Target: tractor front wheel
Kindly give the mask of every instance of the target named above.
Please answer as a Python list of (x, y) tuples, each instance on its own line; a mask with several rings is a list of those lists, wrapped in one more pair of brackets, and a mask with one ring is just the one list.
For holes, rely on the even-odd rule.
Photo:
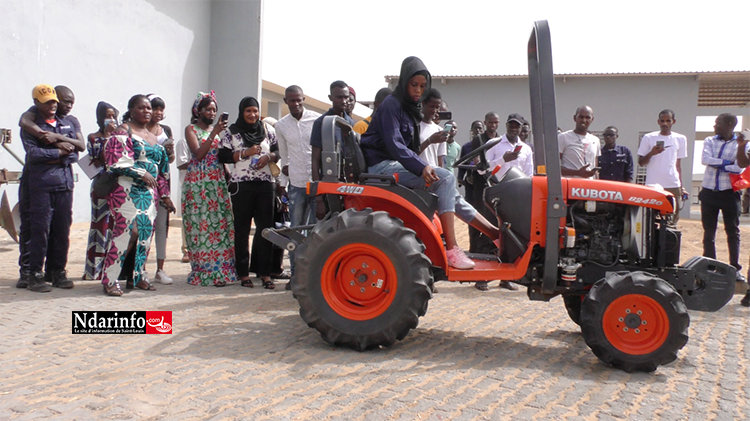
[(678, 352), (688, 341), (689, 316), (683, 299), (669, 283), (653, 275), (642, 272), (608, 274), (606, 278), (596, 282), (583, 302), (581, 310), (581, 328), (585, 342), (601, 361), (628, 372), (639, 371), (652, 372), (660, 365), (667, 364), (675, 360)]
[(424, 255), (424, 245), (418, 241), (414, 232), (404, 226), (401, 220), (392, 218), (385, 212), (375, 212), (370, 209), (360, 211), (349, 209), (317, 225), (295, 254), (296, 272), (291, 288), (300, 305), (300, 314), (308, 325), (318, 330), (325, 341), (338, 346), (346, 346), (360, 351), (380, 346), (388, 346), (405, 337), (409, 331), (417, 326), (419, 317), (425, 314), (431, 294), (432, 277), (430, 260)]

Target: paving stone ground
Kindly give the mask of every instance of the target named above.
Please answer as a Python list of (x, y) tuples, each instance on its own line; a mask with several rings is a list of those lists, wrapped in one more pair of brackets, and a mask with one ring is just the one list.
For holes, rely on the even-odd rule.
[[(0, 396), (0, 420), (81, 420), (104, 419), (131, 420), (297, 420), (320, 419), (343, 420), (549, 419), (584, 420), (719, 420), (750, 419), (750, 324), (750, 309), (739, 306), (740, 294), (718, 313), (691, 312), (690, 339), (676, 361), (650, 374), (629, 374), (602, 365), (586, 346), (576, 325), (567, 318), (560, 297), (548, 303), (529, 302), (524, 291), (510, 292), (493, 287), (484, 294), (467, 285), (441, 283), (417, 329), (391, 348), (361, 353), (328, 345), (299, 318), (296, 300), (281, 288), (273, 292), (230, 286), (223, 288), (190, 286), (184, 283), (190, 266), (179, 262), (179, 241), (169, 241), (167, 269), (177, 282), (170, 286), (157, 285), (157, 292), (133, 291), (118, 299), (104, 296), (98, 283), (77, 281), (75, 289), (41, 294), (13, 288), (17, 277), (17, 245), (0, 232)], [(172, 310), (174, 335), (71, 335), (72, 310)], [(87, 224), (74, 224), (69, 269), (73, 279), (82, 272)]]

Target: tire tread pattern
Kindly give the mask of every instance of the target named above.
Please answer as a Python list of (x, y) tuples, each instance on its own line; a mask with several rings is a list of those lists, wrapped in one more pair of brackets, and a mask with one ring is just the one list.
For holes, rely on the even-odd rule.
[[(689, 314), (682, 298), (672, 285), (657, 277), (644, 272), (612, 274), (594, 284), (583, 303), (581, 311), (581, 328), (585, 342), (599, 359), (605, 363), (629, 372), (641, 371), (646, 372), (654, 372), (658, 366), (670, 363), (677, 358), (677, 352), (688, 342)], [(666, 311), (670, 323), (669, 332), (665, 341), (657, 350), (645, 355), (630, 355), (615, 348), (609, 341), (603, 331), (602, 324), (603, 315), (608, 305), (615, 299), (626, 294), (642, 294), (656, 300)]]
[[(382, 346), (389, 347), (396, 341), (405, 338), (410, 330), (416, 328), (420, 317), (426, 313), (429, 300), (432, 296), (431, 287), (433, 282), (430, 259), (424, 254), (425, 246), (417, 239), (414, 231), (405, 227), (400, 219), (390, 217), (386, 212), (368, 209), (360, 211), (351, 209), (335, 214), (329, 219), (318, 223), (295, 253), (296, 274), (292, 284), (293, 294), (300, 304), (300, 315), (309, 326), (318, 330), (325, 341), (336, 346), (345, 346), (360, 351)], [(322, 311), (321, 307), (330, 309), (320, 292), (320, 267), (327, 257), (322, 250), (329, 241), (342, 242), (354, 242), (372, 239), (386, 240), (392, 244), (402, 267), (406, 268), (406, 273), (398, 273), (397, 296), (387, 311), (389, 317), (377, 316), (375, 329), (362, 331), (360, 322), (345, 319), (331, 311)], [(398, 269), (399, 262), (393, 262)]]

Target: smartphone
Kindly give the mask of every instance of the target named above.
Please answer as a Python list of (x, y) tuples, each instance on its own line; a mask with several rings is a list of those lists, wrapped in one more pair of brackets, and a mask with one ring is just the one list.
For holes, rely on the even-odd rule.
[(450, 132), (453, 127), (452, 124), (446, 124), (443, 131), (446, 132)]
[(162, 145), (165, 146), (166, 146), (174, 144), (174, 138), (167, 138)]
[(750, 140), (750, 129), (743, 129), (741, 133), (744, 137), (746, 140)]
[(519, 153), (522, 149), (522, 145), (518, 145), (514, 148), (513, 153)]
[(657, 140), (656, 145), (658, 147), (662, 147), (663, 149), (664, 145), (664, 141), (662, 140)]
[(598, 172), (601, 170), (601, 167), (594, 167), (590, 170)]
[(452, 120), (452, 112), (448, 111), (443, 111), (438, 113), (438, 119), (441, 120)]
[(221, 114), (220, 120), (223, 121), (228, 121), (229, 115), (229, 113), (225, 112)]

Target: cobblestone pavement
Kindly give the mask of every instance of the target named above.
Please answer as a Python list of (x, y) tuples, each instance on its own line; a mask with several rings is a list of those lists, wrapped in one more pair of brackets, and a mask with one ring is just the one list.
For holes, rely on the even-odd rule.
[[(720, 313), (691, 313), (690, 339), (677, 361), (650, 374), (629, 374), (603, 366), (587, 347), (574, 323), (567, 318), (560, 297), (548, 303), (528, 302), (524, 291), (510, 292), (493, 287), (487, 294), (466, 285), (439, 283), (439, 290), (417, 329), (392, 347), (363, 353), (331, 347), (302, 322), (290, 292), (231, 286), (223, 288), (189, 286), (184, 283), (190, 265), (179, 263), (179, 241), (170, 242), (167, 269), (177, 282), (170, 286), (157, 285), (158, 292), (133, 291), (120, 298), (104, 297), (97, 282), (77, 282), (74, 290), (41, 294), (15, 288), (17, 248), (3, 233), (0, 247), (0, 419), (17, 420), (33, 419), (78, 420), (104, 419), (233, 420), (333, 419), (337, 420), (552, 419), (597, 420), (624, 419), (711, 420), (750, 419), (749, 309), (740, 306), (738, 294)], [(174, 335), (71, 335), (72, 310), (172, 310)], [(87, 225), (75, 224), (70, 264), (71, 278), (80, 277)]]

